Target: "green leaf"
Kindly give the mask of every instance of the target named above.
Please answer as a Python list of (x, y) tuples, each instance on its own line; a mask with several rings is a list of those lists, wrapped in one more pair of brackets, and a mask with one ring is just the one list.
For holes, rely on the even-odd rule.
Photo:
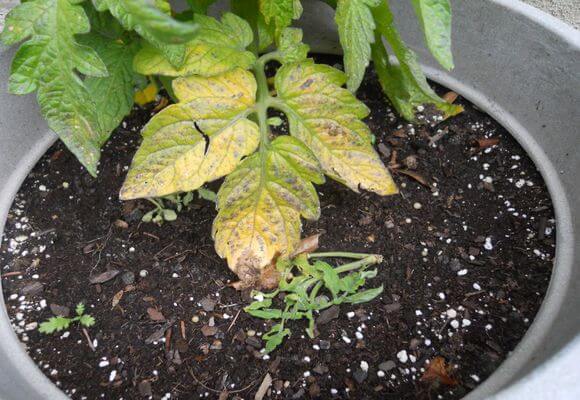
[(193, 22), (186, 22), (178, 21), (170, 16), (171, 9), (168, 1), (164, 0), (94, 0), (97, 9), (100, 11), (107, 9), (116, 17), (127, 30), (134, 30), (143, 35), (146, 39), (151, 38), (163, 43), (172, 44), (182, 44), (193, 38), (196, 34), (199, 27)]
[(78, 303), (75, 309), (76, 314), (79, 316), (83, 315), (85, 310), (85, 307), (83, 303)]
[(274, 43), (275, 29), (272, 25), (268, 25), (265, 21), (264, 16), (260, 13), (257, 17), (257, 27), (258, 43), (258, 47), (259, 51), (263, 51), (267, 49), (271, 45)]
[(72, 320), (68, 318), (60, 316), (52, 317), (47, 321), (41, 323), (38, 329), (40, 333), (50, 334), (56, 331), (61, 331), (69, 327)]
[(116, 40), (121, 38), (126, 32), (120, 23), (113, 17), (109, 11), (98, 12), (90, 1), (86, 1), (82, 3), (85, 11), (89, 19), (91, 28), (91, 33), (100, 35), (110, 39)]
[(82, 326), (86, 327), (90, 327), (94, 325), (95, 323), (95, 318), (90, 315), (83, 315), (79, 318), (79, 322)]
[(322, 183), (324, 179), (314, 156), (302, 142), (289, 136), (280, 136), (271, 142), (267, 150), (253, 155), (245, 159), (235, 171), (228, 176), (218, 192), (218, 213), (213, 226), (213, 235), (217, 252), (222, 258), (227, 258), (229, 267), (241, 278), (250, 276), (271, 262), (275, 255), (288, 256), (300, 241), (301, 225), (300, 215), (308, 219), (317, 219), (320, 214), (320, 206), (317, 194), (311, 182)]
[(137, 72), (147, 75), (186, 76), (190, 75), (213, 76), (232, 70), (239, 67), (245, 69), (250, 68), (255, 60), (255, 55), (245, 49), (252, 41), (253, 36), (250, 26), (242, 18), (227, 12), (222, 18), (221, 23), (212, 17), (196, 14), (194, 18), (200, 29), (195, 39), (186, 44), (185, 57), (183, 64), (179, 67), (172, 65), (159, 50), (152, 46), (145, 45), (135, 58), (134, 67)]
[(301, 42), (303, 37), (302, 30), (297, 28), (285, 28), (281, 34), (279, 42), (278, 51), (281, 54), (281, 63), (299, 62), (305, 60), (309, 51), (309, 46)]
[(187, 0), (187, 2), (191, 8), (194, 13), (201, 14), (207, 14), (208, 8), (211, 4), (212, 4), (217, 0)]
[(263, 319), (278, 319), (282, 318), (282, 310), (276, 309), (253, 309), (251, 308), (246, 310), (249, 314), (255, 317)]
[(202, 187), (197, 189), (199, 197), (205, 200), (210, 201), (216, 203), (217, 201), (217, 194), (213, 191)]
[(192, 200), (193, 202), (193, 192), (187, 192), (182, 199), (182, 202), (184, 206), (186, 206), (191, 203)]
[[(96, 9), (100, 11), (108, 10), (121, 24), (126, 29), (135, 31), (162, 54), (172, 65), (179, 67), (183, 63), (185, 55), (185, 45), (180, 43), (189, 39), (194, 35), (197, 28), (193, 23), (184, 23), (173, 20), (167, 12), (170, 10), (169, 3), (165, 0), (157, 0), (154, 4), (149, 0), (93, 0)], [(170, 44), (176, 41), (181, 44)], [(137, 14), (132, 13), (137, 8)], [(181, 37), (180, 32), (186, 35)]]
[(155, 213), (156, 213), (156, 210), (152, 210), (143, 215), (143, 216), (141, 220), (146, 223), (151, 222), (153, 218)]
[(177, 214), (174, 210), (170, 209), (163, 209), (162, 212), (163, 219), (166, 221), (175, 221), (177, 218)]
[(75, 35), (87, 33), (90, 28), (88, 18), (82, 7), (73, 0), (32, 0), (14, 7), (7, 17), (2, 39), (6, 43), (10, 44), (29, 38), (18, 50), (13, 61), (9, 83), (9, 90), (16, 94), (26, 94), (36, 90), (41, 111), (48, 122), (49, 127), (58, 134), (63, 141), (92, 175), (96, 175), (96, 169), (100, 154), (100, 149), (111, 133), (101, 126), (95, 104), (79, 74), (89, 77), (104, 77), (108, 74), (106, 66), (93, 49), (77, 42)]
[(282, 324), (277, 324), (272, 327), (272, 329), (263, 336), (263, 339), (266, 340), (265, 347), (265, 352), (268, 353), (272, 352), (274, 350), (283, 342), (284, 338), (291, 335), (290, 329), (284, 328)]
[(174, 80), (173, 87), (179, 103), (167, 107), (153, 117), (143, 130), (143, 142), (135, 155), (120, 194), (121, 199), (125, 200), (146, 197), (159, 197), (174, 193), (191, 191), (199, 188), (206, 183), (227, 175), (234, 170), (244, 156), (252, 153), (258, 147), (259, 135), (257, 124), (247, 118), (255, 103), (256, 83), (252, 74), (241, 69), (237, 69), (218, 76), (207, 78), (193, 76)]
[(317, 269), (323, 273), (323, 281), (326, 288), (330, 291), (334, 298), (338, 297), (339, 292), (342, 290), (342, 283), (340, 278), (338, 274), (331, 265), (321, 261), (317, 261), (314, 265), (316, 269)]
[(381, 195), (397, 194), (397, 189), (388, 171), (371, 145), (371, 134), (369, 128), (360, 120), (368, 115), (368, 108), (350, 92), (340, 87), (346, 82), (345, 74), (329, 66), (306, 61), (301, 63), (284, 64), (275, 76), (275, 86), (280, 100), (274, 105), (287, 114), (290, 127), (290, 133), (305, 143), (318, 158), (325, 174), (349, 187), (356, 192), (362, 189), (373, 191)]
[(266, 24), (273, 27), (274, 35), (276, 38), (280, 35), (283, 29), (291, 25), (293, 19), (298, 19), (302, 13), (302, 6), (299, 0), (259, 0), (260, 11)]
[(383, 292), (383, 286), (375, 288), (366, 290), (350, 295), (345, 298), (346, 303), (354, 304), (358, 304), (368, 302), (372, 300), (378, 296)]
[(453, 68), (453, 58), (451, 50), (451, 5), (449, 0), (412, 0), (412, 3), (425, 35), (425, 39), (427, 46), (432, 54), (445, 69), (449, 70)]
[(251, 310), (257, 310), (262, 309), (268, 307), (270, 307), (272, 303), (272, 299), (271, 298), (267, 298), (261, 301), (255, 301), (253, 302), (249, 305), (244, 308), (245, 311), (248, 312)]
[(374, 33), (375, 25), (371, 10), (371, 8), (378, 6), (381, 0), (338, 0), (336, 8), (335, 20), (337, 24), (340, 42), (344, 52), (344, 62), (345, 70), (348, 76), (347, 86), (352, 92), (356, 92), (362, 81), (366, 69), (369, 63), (371, 56), (371, 48), (370, 44), (374, 41)]
[(277, 127), (282, 125), (283, 124), (283, 120), (279, 117), (271, 117), (267, 119), (267, 123), (270, 127), (271, 126)]
[(387, 52), (379, 35), (372, 46), (372, 56), (377, 74), (382, 87), (396, 109), (405, 118), (412, 121), (415, 117), (414, 108), (419, 105), (432, 104), (440, 110), (444, 112), (446, 117), (456, 115), (463, 110), (461, 106), (450, 104), (441, 99), (430, 87), (418, 62), (416, 54), (405, 45), (394, 25), (393, 16), (386, 0), (372, 11), (377, 25), (377, 31), (387, 40), (399, 62), (399, 65), (392, 65), (389, 61)]
[(81, 42), (95, 49), (109, 71), (109, 77), (88, 77), (84, 82), (98, 111), (98, 118), (102, 129), (109, 132), (114, 130), (131, 111), (134, 101), (135, 85), (136, 77), (132, 69), (133, 58), (139, 48), (135, 43), (125, 44), (119, 41), (115, 41), (96, 34), (81, 36)]

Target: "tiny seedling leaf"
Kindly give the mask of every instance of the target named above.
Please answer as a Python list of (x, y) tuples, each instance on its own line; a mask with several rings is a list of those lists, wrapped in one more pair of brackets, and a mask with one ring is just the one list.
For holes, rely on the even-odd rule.
[(177, 218), (177, 214), (174, 210), (170, 209), (163, 209), (162, 212), (163, 219), (166, 221), (175, 221)]
[(94, 325), (95, 323), (95, 318), (90, 315), (83, 315), (79, 318), (79, 322), (82, 326), (86, 327), (90, 327)]
[(78, 303), (75, 309), (76, 314), (79, 316), (83, 315), (85, 311), (85, 307), (83, 303), (81, 302), (82, 303)]
[(217, 195), (214, 191), (202, 187), (197, 189), (199, 197), (205, 200), (210, 201), (216, 203), (217, 201)]
[(59, 316), (56, 317), (52, 317), (47, 320), (49, 321), (42, 322), (39, 326), (39, 332), (42, 333), (49, 334), (66, 329), (69, 327), (72, 321), (70, 318)]

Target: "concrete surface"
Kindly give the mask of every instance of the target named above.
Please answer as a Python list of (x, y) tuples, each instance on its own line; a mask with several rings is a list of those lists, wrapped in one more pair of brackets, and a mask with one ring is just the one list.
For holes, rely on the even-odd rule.
[(580, 29), (580, 0), (522, 0), (525, 2), (542, 10), (551, 14), (575, 27), (576, 29)]

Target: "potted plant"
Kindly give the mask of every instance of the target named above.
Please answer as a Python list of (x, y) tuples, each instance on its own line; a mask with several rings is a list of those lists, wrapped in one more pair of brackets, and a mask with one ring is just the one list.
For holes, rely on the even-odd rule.
[[(81, 6), (63, 0), (32, 28), (29, 16), (43, 14), (42, 1), (24, 3), (9, 16), (3, 38), (10, 43), (32, 36), (16, 53), (10, 80), (11, 91), (22, 94), (37, 90), (39, 104), (51, 127), (94, 176), (102, 144), (131, 108), (134, 87), (142, 88), (138, 95), (147, 98), (155, 88), (163, 85), (176, 104), (151, 110), (155, 113), (144, 129), (142, 140), (120, 194), (123, 199), (171, 197), (155, 200), (155, 208), (144, 216), (159, 223), (174, 220), (177, 212), (193, 199), (173, 194), (200, 189), (200, 195), (210, 199), (213, 193), (202, 185), (227, 175), (217, 195), (217, 215), (212, 228), (217, 250), (238, 277), (237, 289), (255, 289), (245, 309), (251, 315), (280, 323), (266, 325), (257, 358), (263, 359), (289, 336), (287, 320), (308, 319), (307, 336), (317, 336), (315, 320), (324, 315), (332, 320), (338, 305), (366, 302), (381, 296), (382, 288), (360, 288), (378, 272), (367, 268), (381, 260), (381, 256), (344, 253), (312, 255), (313, 239), (300, 242), (301, 218), (317, 218), (320, 207), (312, 183), (323, 183), (323, 173), (356, 191), (366, 189), (384, 195), (397, 192), (391, 177), (372, 145), (374, 138), (360, 120), (369, 112), (353, 95), (371, 58), (381, 86), (394, 108), (407, 119), (413, 119), (415, 111), (429, 105), (433, 122), (457, 114), (462, 108), (437, 96), (428, 86), (415, 57), (394, 29), (392, 13), (386, 2), (329, 2), (334, 9), (344, 56), (345, 73), (309, 60), (299, 30), (287, 27), (301, 12), (297, 1), (281, 8), (281, 2), (239, 3), (220, 20), (203, 15), (208, 4), (192, 2), (192, 10), (171, 18), (166, 5), (129, 1), (116, 4), (104, 2)], [(203, 334), (209, 346), (198, 349), (206, 356), (213, 350), (221, 350), (223, 336), (215, 335), (215, 318), (229, 319), (215, 314), (215, 299), (206, 296), (199, 304), (203, 309), (202, 328), (191, 327), (167, 314), (167, 305), (155, 304), (147, 308), (147, 315), (157, 328), (146, 341), (150, 344), (165, 339), (168, 361), (180, 366), (189, 329)], [(427, 45), (444, 68), (451, 68), (448, 2), (415, 2), (414, 7), (426, 36)], [(132, 271), (127, 258), (117, 258), (120, 268), (109, 265), (102, 274), (89, 271), (94, 284), (103, 285), (122, 271), (124, 287), (112, 296), (112, 307), (118, 307), (123, 299), (152, 289), (148, 270)], [(454, 386), (454, 374), (443, 357), (430, 357), (421, 375), (427, 382)], [(389, 166), (424, 184), (420, 175), (413, 171), (411, 159), (399, 162), (395, 154)], [(208, 388), (196, 371), (189, 371), (193, 385), (217, 393), (236, 394), (237, 387)], [(364, 360), (346, 372), (362, 386), (369, 364)], [(439, 78), (484, 109), (490, 109), (468, 89)], [(397, 351), (398, 361), (403, 365), (423, 352), (412, 349)], [(279, 63), (272, 84), (268, 83), (266, 64), (273, 61)], [(108, 386), (118, 387), (124, 379), (115, 375), (121, 364), (111, 370)], [(269, 373), (255, 389), (263, 395), (273, 384)], [(143, 395), (157, 378), (151, 377), (134, 384)], [(319, 395), (308, 371), (303, 374), (311, 396)], [(570, 245), (560, 232), (566, 232), (566, 223), (558, 226), (558, 246)], [(518, 137), (512, 122), (502, 114), (493, 114)], [(161, 265), (156, 269), (173, 268), (171, 278), (181, 278), (182, 267)], [(334, 267), (337, 255), (360, 259)], [(398, 303), (395, 292), (380, 298), (388, 306)], [(469, 325), (471, 319), (450, 317), (445, 323)], [(535, 157), (547, 178), (551, 163)], [(333, 8), (326, 8), (320, 13), (304, 13), (322, 20)], [(113, 222), (118, 229), (126, 229), (127, 215)], [(389, 61), (385, 39), (400, 64)], [(435, 146), (443, 132), (432, 135), (427, 142)], [(557, 213), (568, 212), (562, 203), (555, 202)], [(547, 180), (552, 193), (561, 182)], [(274, 52), (261, 53), (272, 42), (276, 45)], [(482, 151), (494, 141), (474, 144)], [(376, 371), (379, 378), (389, 370), (386, 365)], [(491, 238), (485, 236), (483, 246), (493, 247)], [(425, 201), (412, 203), (415, 210), (423, 208)], [(83, 254), (92, 254), (94, 249), (87, 243)], [(124, 145), (116, 142), (111, 145), (122, 151)], [(241, 340), (247, 345), (250, 329)], [(351, 339), (344, 333), (342, 339), (347, 345)], [(94, 33), (87, 34), (89, 19)], [(283, 114), (267, 114), (270, 108)], [(453, 271), (463, 277), (463, 268)], [(331, 263), (314, 260), (321, 256)], [(284, 114), (290, 126), (282, 124)], [(494, 390), (502, 385), (498, 377)], [(347, 382), (345, 392), (353, 389)]]

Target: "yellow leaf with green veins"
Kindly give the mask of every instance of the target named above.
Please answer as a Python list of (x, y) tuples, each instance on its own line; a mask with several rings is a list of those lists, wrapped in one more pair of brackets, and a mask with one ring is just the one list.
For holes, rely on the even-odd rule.
[(252, 31), (248, 23), (234, 14), (226, 13), (220, 22), (213, 18), (208, 16), (197, 14), (193, 18), (200, 27), (197, 36), (185, 45), (185, 60), (179, 68), (171, 64), (156, 47), (146, 44), (134, 59), (134, 69), (139, 73), (146, 75), (184, 76), (192, 75), (211, 76), (223, 73), (238, 67), (249, 69), (255, 61), (255, 55), (245, 49), (252, 42), (253, 36)]
[(279, 98), (278, 107), (286, 113), (289, 120), (291, 134), (304, 142), (317, 157), (325, 174), (347, 186), (357, 192), (361, 189), (369, 190), (382, 195), (397, 194), (397, 188), (391, 176), (371, 144), (371, 131), (361, 119), (368, 115), (368, 108), (350, 92), (342, 87), (346, 81), (345, 74), (327, 65), (317, 64), (310, 60), (300, 63), (287, 64), (281, 67), (275, 78), (275, 85)]
[(218, 76), (206, 78), (192, 76), (176, 79), (173, 83), (174, 92), (179, 102), (166, 108), (152, 118), (143, 131), (143, 141), (135, 156), (120, 194), (122, 200), (147, 197), (158, 197), (182, 191), (192, 191), (206, 183), (224, 176), (233, 171), (243, 157), (255, 151), (259, 141), (259, 131), (257, 125), (246, 117), (252, 112), (255, 103), (256, 81), (251, 73), (241, 69), (237, 69)]
[(315, 156), (305, 145), (295, 138), (288, 136), (280, 136), (271, 143), (266, 151), (255, 154), (244, 160), (234, 172), (228, 175), (218, 194), (217, 206), (219, 211), (213, 226), (213, 233), (217, 254), (227, 259), (229, 267), (239, 276), (242, 281), (247, 281), (259, 275), (262, 268), (269, 264), (276, 255), (288, 256), (300, 241), (301, 227), (301, 216), (308, 219), (317, 219), (320, 214), (320, 206), (317, 194), (312, 183), (323, 183), (324, 179)]

